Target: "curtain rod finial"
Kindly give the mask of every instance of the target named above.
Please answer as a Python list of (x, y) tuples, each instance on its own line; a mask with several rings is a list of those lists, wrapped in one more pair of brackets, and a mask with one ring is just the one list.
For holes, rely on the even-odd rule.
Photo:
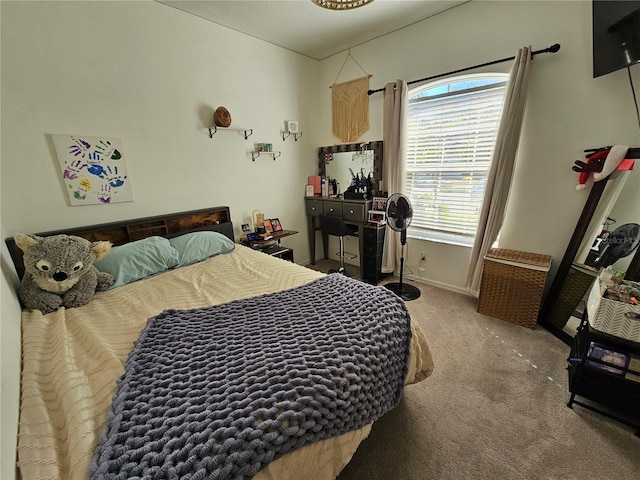
[(559, 51), (561, 47), (561, 45), (556, 43), (557, 44), (555, 44), (551, 46), (546, 50), (551, 53), (555, 53)]

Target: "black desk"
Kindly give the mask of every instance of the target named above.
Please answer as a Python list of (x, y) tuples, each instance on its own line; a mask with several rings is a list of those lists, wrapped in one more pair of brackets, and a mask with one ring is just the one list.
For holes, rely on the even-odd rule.
[[(311, 264), (315, 264), (316, 240), (316, 231), (320, 229), (318, 216), (323, 215), (332, 215), (341, 217), (346, 224), (354, 225), (358, 227), (359, 233), (359, 244), (360, 278), (364, 278), (364, 266), (363, 257), (365, 251), (363, 229), (368, 219), (368, 212), (371, 208), (372, 200), (350, 200), (327, 197), (319, 197), (305, 197), (306, 208), (306, 212), (308, 223), (310, 255)], [(322, 233), (324, 259), (328, 259), (328, 235)]]

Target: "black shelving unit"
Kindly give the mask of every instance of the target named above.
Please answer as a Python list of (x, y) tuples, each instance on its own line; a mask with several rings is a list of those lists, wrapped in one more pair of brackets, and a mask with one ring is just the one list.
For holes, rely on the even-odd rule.
[[(589, 357), (589, 348), (593, 342), (613, 351), (640, 357), (640, 343), (635, 342), (603, 333), (592, 329), (587, 320), (587, 312), (585, 312), (576, 335), (573, 339), (571, 351), (568, 361), (568, 374), (570, 397), (568, 407), (573, 408), (574, 404), (581, 406), (638, 429), (635, 434), (640, 438), (640, 370), (624, 367), (595, 358)], [(595, 403), (586, 403), (575, 397), (581, 397)], [(607, 371), (612, 367), (616, 372)]]
[(388, 275), (381, 272), (382, 257), (386, 227), (386, 224), (366, 223), (363, 229), (363, 236), (364, 248), (362, 261), (363, 263), (363, 281), (372, 284), (377, 285), (384, 276)]

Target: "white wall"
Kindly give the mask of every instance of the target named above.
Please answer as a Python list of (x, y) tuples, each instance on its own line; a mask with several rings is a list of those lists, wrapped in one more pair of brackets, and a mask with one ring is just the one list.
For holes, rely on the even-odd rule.
[[(218, 205), (229, 204), (237, 230), (256, 207), (302, 233), (289, 239), (299, 264), (308, 261), (306, 226), (302, 197), (307, 175), (316, 172), (316, 146), (338, 143), (331, 133), (330, 89), (347, 53), (342, 53), (319, 63), (154, 2), (0, 2), (2, 52), (1, 213), (3, 238), (19, 231), (41, 231)], [(351, 50), (358, 63), (372, 74), (371, 89), (400, 78), (412, 80), (508, 56), (526, 44), (538, 49), (560, 42), (561, 52), (536, 57), (531, 74), (529, 98), (512, 197), (502, 235), (502, 247), (553, 255), (558, 265), (588, 193), (576, 191), (577, 175), (570, 170), (575, 160), (583, 158), (582, 149), (617, 143), (639, 146), (640, 138), (626, 72), (621, 71), (596, 79), (591, 78), (591, 2), (504, 2), (474, 1)], [(136, 201), (108, 206), (68, 207), (47, 133), (71, 133), (122, 137)], [(3, 257), (1, 342), (2, 356), (2, 451), (0, 477), (11, 478), (15, 448), (15, 424), (19, 368), (19, 310), (5, 253)], [(425, 280), (454, 289), (463, 287), (469, 249), (410, 240), (408, 264), (415, 272), (420, 252), (427, 252)], [(247, 140), (231, 132), (219, 133), (210, 140), (205, 128), (218, 104), (230, 109), (234, 124), (254, 129), (254, 135)], [(370, 97), (371, 130), (361, 138), (365, 141), (382, 139), (382, 94)], [(248, 153), (254, 142), (270, 141), (283, 155), (275, 161), (261, 157), (253, 163)], [(304, 134), (300, 142), (282, 141), (279, 133), (285, 119), (298, 119)], [(337, 82), (363, 75), (358, 66), (349, 61)], [(632, 68), (635, 83), (640, 83), (638, 66)], [(495, 67), (506, 73), (511, 65), (506, 63)]]
[[(145, 2), (3, 2), (2, 49), (2, 115), (3, 197), (14, 199), (14, 205), (3, 204), (2, 218), (7, 235), (19, 231), (39, 231), (225, 204), (229, 204), (237, 230), (257, 207), (268, 216), (278, 216), (286, 228), (303, 229), (305, 222), (301, 206), (307, 174), (315, 167), (315, 145), (312, 126), (319, 65), (315, 61), (157, 3)], [(120, 137), (124, 144), (135, 202), (96, 206), (68, 207), (48, 133), (63, 133)], [(219, 104), (229, 108), (235, 125), (254, 129), (254, 134), (246, 141), (239, 132), (220, 132), (210, 139), (205, 127), (211, 123), (212, 112)], [(263, 155), (253, 163), (249, 152), (255, 142), (270, 142), (283, 154), (275, 161)], [(287, 119), (298, 119), (305, 135), (299, 142), (283, 141), (279, 133)]]
[[(320, 63), (155, 2), (4, 2), (0, 2), (2, 45), (2, 165), (1, 211), (3, 239), (17, 232), (36, 232), (220, 205), (229, 205), (237, 234), (256, 208), (270, 217), (278, 217), (285, 227), (302, 233), (287, 240), (301, 263), (309, 258), (303, 200), (307, 176), (315, 171), (317, 142), (313, 138)], [(47, 134), (53, 133), (113, 136), (122, 138), (135, 198), (135, 202), (70, 208)], [(2, 305), (2, 462), (0, 478), (7, 479), (13, 471), (20, 363), (19, 305), (5, 267), (11, 263), (3, 254)], [(237, 132), (220, 132), (211, 140), (205, 127), (210, 124), (215, 107), (225, 105), (232, 114), (233, 124), (255, 130), (247, 141)], [(262, 155), (253, 163), (249, 152), (255, 142), (270, 142), (283, 153), (276, 161)], [(286, 120), (299, 120), (304, 136), (297, 142), (279, 136)]]
[[(583, 149), (614, 144), (639, 145), (640, 134), (626, 71), (619, 71), (596, 79), (592, 79), (591, 40), (591, 1), (473, 1), (397, 32), (351, 49), (352, 56), (372, 75), (371, 88), (376, 89), (400, 78), (410, 81), (514, 55), (519, 47), (529, 45), (536, 51), (560, 42), (562, 48), (558, 53), (539, 55), (533, 62), (530, 77), (528, 103), (510, 202), (501, 236), (500, 247), (552, 255), (557, 269), (589, 191), (576, 192), (577, 174), (570, 170), (575, 160), (584, 158)], [(429, 282), (455, 288), (463, 288), (470, 249), (442, 244), (409, 239), (407, 265)], [(382, 92), (370, 96), (371, 130), (364, 135), (365, 140), (382, 139)], [(332, 84), (347, 54), (340, 54), (323, 61), (320, 93), (329, 96), (322, 86)], [(331, 113), (329, 100), (325, 98), (321, 104), (319, 128), (322, 144), (329, 145), (338, 141), (331, 133)], [(347, 62), (338, 82), (362, 75), (362, 71), (352, 62)], [(511, 61), (476, 71), (510, 71)], [(418, 272), (417, 267), (422, 251), (427, 253), (426, 272)], [(633, 66), (632, 71), (637, 92), (640, 84), (640, 66)]]

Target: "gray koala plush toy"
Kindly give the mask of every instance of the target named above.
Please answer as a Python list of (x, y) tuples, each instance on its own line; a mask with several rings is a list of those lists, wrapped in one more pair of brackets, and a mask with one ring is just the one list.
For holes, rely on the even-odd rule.
[(19, 233), (14, 236), (15, 243), (23, 252), (25, 271), (18, 293), (24, 307), (33, 310), (40, 310), (44, 315), (62, 307), (71, 308), (87, 304), (93, 297), (96, 291), (105, 290), (114, 283), (114, 279), (110, 274), (98, 271), (93, 264), (94, 260), (104, 257), (111, 251), (111, 243), (106, 241), (91, 242), (80, 237), (69, 235), (58, 235), (43, 237)]

